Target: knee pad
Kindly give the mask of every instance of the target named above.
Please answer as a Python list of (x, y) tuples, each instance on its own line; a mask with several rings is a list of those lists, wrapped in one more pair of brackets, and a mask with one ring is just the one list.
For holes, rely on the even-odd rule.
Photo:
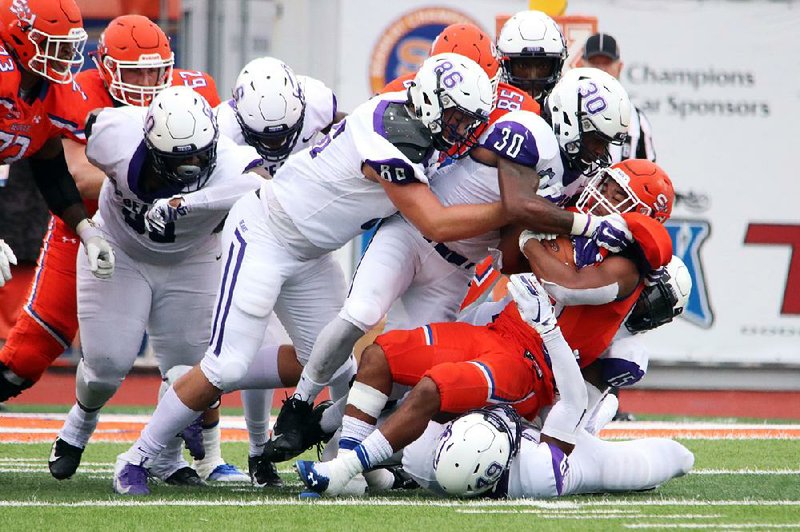
[(632, 386), (641, 380), (646, 372), (646, 368), (642, 368), (639, 364), (630, 360), (614, 358), (606, 358), (597, 360), (601, 363), (602, 375), (603, 380), (611, 386), (618, 387)]
[(180, 378), (191, 370), (193, 366), (183, 365), (176, 365), (169, 369), (165, 374), (165, 381), (167, 386), (172, 385)]
[(363, 331), (366, 332), (379, 323), (385, 313), (378, 302), (367, 298), (348, 298), (338, 316), (358, 327)]
[(238, 360), (234, 357), (226, 357), (224, 361), (212, 354), (207, 354), (201, 362), (200, 366), (203, 373), (212, 385), (226, 393), (240, 389), (240, 384), (247, 372), (249, 365), (242, 360)]

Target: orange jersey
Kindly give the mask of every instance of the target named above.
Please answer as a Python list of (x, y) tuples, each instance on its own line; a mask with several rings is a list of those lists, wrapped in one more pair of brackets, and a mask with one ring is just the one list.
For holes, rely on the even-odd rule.
[(22, 76), (19, 67), (3, 46), (0, 46), (0, 123), (0, 164), (7, 164), (31, 156), (40, 150), (48, 140), (64, 135), (84, 143), (83, 119), (88, 111), (86, 96), (75, 83), (61, 85), (44, 80), (38, 85), (35, 97), (31, 103), (20, 97), (20, 87)]
[(202, 71), (194, 71), (174, 68), (172, 78), (172, 86), (187, 86), (193, 89), (204, 97), (212, 108), (217, 107), (221, 102), (215, 82), (212, 76)]
[[(600, 305), (578, 305), (566, 307), (557, 319), (565, 339), (571, 348), (579, 353), (581, 367), (587, 366), (599, 357), (611, 344), (614, 337), (645, 287), (642, 278), (631, 294), (620, 300)], [(664, 266), (672, 259), (672, 243), (668, 233), (662, 224), (648, 217), (638, 213), (628, 213), (623, 215), (634, 238), (634, 243), (625, 250), (625, 255), (636, 264), (641, 273)], [(489, 327), (501, 330), (506, 334), (515, 337), (524, 347), (542, 344), (538, 334), (522, 320), (515, 303), (511, 302)], [(605, 256), (605, 249), (600, 253)]]

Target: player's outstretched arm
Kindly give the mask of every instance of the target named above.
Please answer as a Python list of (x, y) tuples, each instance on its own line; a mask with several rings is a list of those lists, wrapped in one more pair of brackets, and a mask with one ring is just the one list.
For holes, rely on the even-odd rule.
[(588, 395), (580, 369), (571, 349), (565, 340), (557, 323), (549, 296), (534, 274), (519, 274), (509, 277), (509, 291), (516, 303), (521, 317), (538, 332), (549, 355), (559, 398), (548, 415), (542, 430), (542, 442), (552, 443), (568, 454), (573, 450), (576, 439), (576, 432), (586, 412)]
[(418, 182), (406, 184), (396, 184), (380, 178), (373, 168), (365, 165), (362, 170), (368, 179), (381, 183), (388, 197), (408, 221), (418, 228), (423, 235), (429, 239), (438, 242), (454, 241), (474, 237), (499, 228), (506, 224), (507, 219), (500, 203), (468, 205), (456, 205), (445, 207), (433, 193), (427, 185)]

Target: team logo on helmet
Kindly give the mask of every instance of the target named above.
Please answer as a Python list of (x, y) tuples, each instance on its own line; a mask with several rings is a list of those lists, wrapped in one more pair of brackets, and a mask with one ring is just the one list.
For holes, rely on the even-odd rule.
[(373, 49), (369, 70), (370, 74), (370, 93), (378, 92), (390, 81), (403, 75), (416, 72), (422, 63), (428, 56), (433, 42), (443, 29), (451, 24), (470, 23), (480, 27), (478, 23), (463, 13), (449, 8), (424, 8), (411, 11), (393, 22), (381, 32), (382, 36)]

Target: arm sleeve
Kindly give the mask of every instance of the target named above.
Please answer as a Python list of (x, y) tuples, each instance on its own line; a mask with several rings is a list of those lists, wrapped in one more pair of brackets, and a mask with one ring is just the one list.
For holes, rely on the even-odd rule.
[(544, 345), (549, 355), (559, 398), (549, 413), (542, 429), (542, 433), (564, 442), (575, 445), (576, 437), (576, 431), (586, 411), (588, 399), (588, 395), (580, 369), (570, 347), (565, 340), (559, 327), (543, 335)]
[(221, 137), (219, 141), (218, 150), (225, 153), (217, 163), (217, 168), (226, 173), (218, 180), (211, 180), (201, 190), (183, 195), (183, 200), (182, 204), (192, 210), (219, 211), (228, 211), (237, 200), (247, 193), (259, 189), (264, 179), (255, 173), (249, 171), (253, 166), (261, 162), (253, 148), (237, 146), (227, 138)]
[(62, 150), (56, 157), (48, 159), (30, 158), (30, 165), (34, 180), (52, 213), (60, 217), (68, 207), (82, 203), (81, 197), (74, 180), (69, 172), (64, 155)]

